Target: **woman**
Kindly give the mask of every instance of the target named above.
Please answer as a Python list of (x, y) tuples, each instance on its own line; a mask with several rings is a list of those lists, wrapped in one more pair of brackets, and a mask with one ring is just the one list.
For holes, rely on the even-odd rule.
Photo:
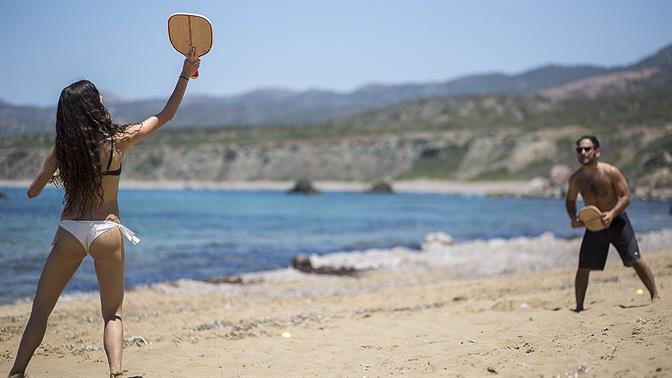
[(124, 248), (122, 234), (135, 244), (140, 241), (131, 231), (120, 223), (117, 196), (123, 158), (131, 147), (158, 130), (174, 116), (181, 102), (191, 76), (199, 67), (200, 61), (192, 49), (186, 59), (174, 90), (162, 111), (139, 124), (124, 126), (113, 124), (96, 87), (88, 81), (82, 80), (64, 88), (60, 95), (57, 112), (55, 145), (50, 150), (41, 170), (27, 190), (28, 198), (37, 197), (52, 178), (65, 189), (64, 208), (51, 251), (39, 280), (29, 320), (23, 334), (10, 377), (22, 377), (35, 350), (41, 342), (46, 330), (47, 320), (64, 288), (85, 257), (92, 255), (99, 284), (102, 315), (104, 322), (104, 348), (107, 355), (111, 377), (122, 376), (123, 329), (121, 316), (124, 291)]

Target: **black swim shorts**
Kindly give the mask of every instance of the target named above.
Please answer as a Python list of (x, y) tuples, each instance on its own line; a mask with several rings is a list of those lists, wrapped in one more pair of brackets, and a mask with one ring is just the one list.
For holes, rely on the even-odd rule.
[(608, 254), (609, 244), (613, 244), (620, 256), (625, 266), (631, 266), (632, 261), (640, 258), (640, 253), (638, 244), (632, 226), (625, 212), (616, 217), (607, 229), (595, 232), (586, 230), (582, 241), (579, 258), (579, 268), (585, 268), (593, 270), (603, 270), (605, 266)]

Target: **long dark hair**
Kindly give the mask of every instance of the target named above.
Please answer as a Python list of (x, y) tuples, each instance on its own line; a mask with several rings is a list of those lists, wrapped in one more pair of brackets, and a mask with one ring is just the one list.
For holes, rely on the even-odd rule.
[(86, 80), (82, 80), (65, 87), (61, 92), (57, 108), (55, 150), (58, 162), (59, 176), (55, 183), (62, 185), (65, 190), (64, 205), (64, 211), (76, 213), (81, 218), (103, 201), (102, 180), (100, 158), (100, 152), (103, 147), (102, 140), (112, 138), (123, 132), (124, 126), (113, 123), (106, 107), (102, 104), (99, 92), (93, 84)]

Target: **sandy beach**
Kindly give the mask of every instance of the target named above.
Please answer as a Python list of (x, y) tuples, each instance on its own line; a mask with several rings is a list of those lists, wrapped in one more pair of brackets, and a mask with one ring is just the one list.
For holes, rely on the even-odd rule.
[[(526, 274), (455, 279), (448, 264), (420, 270), (377, 270), (354, 277), (317, 276), (298, 273), (282, 275), (282, 279), (251, 280), (243, 284), (214, 284), (190, 281), (157, 284), (128, 291), (125, 301), (125, 366), (129, 377), (329, 376), (360, 377), (393, 376), (531, 377), (582, 376), (656, 377), (672, 376), (672, 302), (669, 295), (672, 285), (672, 250), (663, 250), (644, 254), (655, 273), (663, 301), (650, 306), (647, 292), (637, 294), (642, 285), (632, 269), (624, 269), (618, 260), (612, 258), (604, 272), (593, 272), (586, 302), (587, 311), (574, 314), (573, 266)], [(69, 296), (60, 301), (50, 319), (47, 333), (27, 372), (34, 377), (80, 377), (107, 376), (97, 295)], [(0, 372), (8, 372), (30, 309), (29, 302), (0, 306)]]

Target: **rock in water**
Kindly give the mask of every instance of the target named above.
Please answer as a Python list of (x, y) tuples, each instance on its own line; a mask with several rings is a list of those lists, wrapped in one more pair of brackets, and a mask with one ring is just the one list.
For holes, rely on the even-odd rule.
[(391, 184), (385, 181), (377, 181), (376, 183), (375, 181), (367, 192), (371, 193), (395, 194), (393, 188)]
[(302, 255), (295, 255), (292, 260), (292, 265), (296, 270), (307, 273), (327, 275), (350, 276), (355, 276), (360, 272), (356, 269), (349, 266), (323, 266), (315, 267), (311, 261), (310, 256)]
[(309, 256), (303, 255), (295, 255), (292, 260), (292, 264), (293, 268), (302, 272), (309, 273), (312, 271), (312, 264), (311, 264)]
[(233, 284), (242, 284), (243, 282), (242, 276), (236, 275), (229, 275), (219, 278), (206, 278), (201, 281), (216, 284), (226, 283)]
[(321, 192), (314, 188), (310, 180), (306, 179), (300, 179), (295, 182), (294, 187), (288, 191), (288, 193), (295, 194), (317, 194)]

